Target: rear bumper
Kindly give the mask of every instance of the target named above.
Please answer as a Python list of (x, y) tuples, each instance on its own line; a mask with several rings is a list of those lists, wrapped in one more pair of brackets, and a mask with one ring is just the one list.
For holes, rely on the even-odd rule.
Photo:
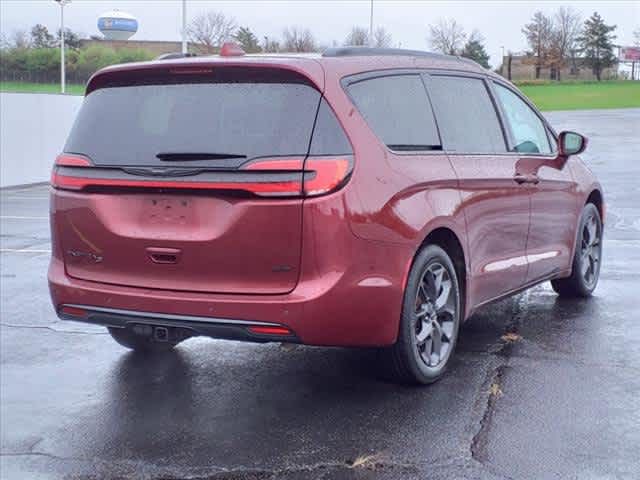
[[(67, 275), (62, 261), (57, 256), (52, 257), (48, 275), (51, 298), (60, 318), (116, 327), (138, 324), (187, 328), (196, 335), (251, 341), (283, 341), (326, 346), (378, 346), (389, 345), (395, 342), (401, 310), (404, 280), (412, 255), (408, 248), (363, 240), (354, 240), (357, 244), (346, 250), (331, 248), (350, 259), (347, 270), (339, 271), (337, 267), (348, 263), (327, 263), (318, 258), (310, 259), (310, 265), (292, 293), (281, 295), (237, 295), (174, 291), (121, 286), (76, 279)], [(292, 331), (292, 335), (284, 337), (276, 335), (255, 335), (248, 330), (251, 325), (283, 325)], [(91, 311), (87, 318), (79, 318), (63, 314), (61, 310), (64, 305), (76, 305)]]
[(57, 312), (59, 317), (63, 319), (116, 328), (130, 328), (141, 325), (149, 325), (154, 327), (177, 328), (187, 331), (189, 336), (205, 336), (224, 339), (259, 342), (267, 342), (274, 341), (294, 343), (301, 342), (292, 332), (288, 334), (271, 333), (265, 334), (251, 330), (257, 328), (271, 327), (275, 329), (282, 329), (282, 326), (271, 323), (245, 321), (207, 317), (202, 317), (133, 311), (74, 304), (65, 304), (60, 306)]

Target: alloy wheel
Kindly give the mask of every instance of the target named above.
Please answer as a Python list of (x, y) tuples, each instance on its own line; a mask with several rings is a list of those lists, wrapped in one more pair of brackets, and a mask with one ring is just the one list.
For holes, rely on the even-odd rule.
[(597, 219), (594, 215), (590, 215), (583, 227), (581, 249), (580, 268), (580, 272), (585, 282), (588, 286), (592, 286), (597, 281), (601, 256), (601, 229)]
[(419, 356), (426, 365), (432, 368), (437, 367), (446, 361), (451, 351), (454, 338), (456, 313), (456, 301), (453, 289), (453, 282), (449, 273), (445, 267), (436, 262), (429, 265), (424, 272), (421, 278), (416, 296), (415, 307), (415, 341)]

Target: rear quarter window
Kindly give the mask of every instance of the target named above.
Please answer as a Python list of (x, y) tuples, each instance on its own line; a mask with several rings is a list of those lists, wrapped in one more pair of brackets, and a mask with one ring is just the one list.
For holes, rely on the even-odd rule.
[(324, 98), (323, 98), (320, 104), (317, 117), (310, 149), (310, 155), (332, 155), (351, 154), (352, 150), (351, 146), (342, 127), (339, 123), (333, 111)]
[(348, 91), (358, 109), (376, 135), (390, 148), (398, 150), (421, 150), (440, 149), (440, 140), (429, 100), (420, 75), (415, 74), (378, 77), (364, 80), (349, 85)]

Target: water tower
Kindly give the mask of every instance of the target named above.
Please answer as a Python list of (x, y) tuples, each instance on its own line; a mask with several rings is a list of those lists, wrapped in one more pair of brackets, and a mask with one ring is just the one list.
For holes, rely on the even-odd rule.
[(108, 12), (101, 15), (98, 20), (98, 28), (107, 40), (127, 40), (137, 32), (138, 26), (137, 19), (132, 15), (128, 13), (116, 10)]

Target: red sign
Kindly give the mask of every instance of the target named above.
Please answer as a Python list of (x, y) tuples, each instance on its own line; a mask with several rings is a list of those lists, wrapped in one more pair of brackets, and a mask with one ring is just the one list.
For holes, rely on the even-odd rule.
[(620, 60), (623, 61), (630, 61), (628, 62), (640, 61), (640, 47), (621, 47), (620, 52)]

